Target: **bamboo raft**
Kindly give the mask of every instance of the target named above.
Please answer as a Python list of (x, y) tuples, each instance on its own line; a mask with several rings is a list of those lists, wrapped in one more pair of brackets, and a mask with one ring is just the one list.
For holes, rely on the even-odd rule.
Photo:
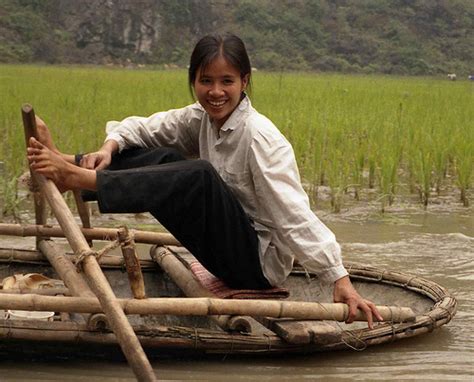
[[(428, 333), (450, 321), (456, 312), (456, 300), (449, 292), (434, 282), (408, 274), (351, 263), (345, 265), (355, 286), (362, 295), (375, 303), (385, 320), (368, 329), (363, 314), (359, 312), (356, 323), (344, 324), (348, 314), (348, 305), (332, 303), (332, 288), (321, 284), (316, 276), (296, 266), (284, 286), (290, 293), (288, 300), (228, 300), (219, 298), (200, 284), (191, 271), (191, 263), (196, 260), (170, 234), (107, 228), (91, 228), (87, 207), (82, 201), (79, 193), (74, 194), (82, 224), (80, 228), (54, 183), (33, 172), (32, 176), (37, 188), (34, 194), (36, 225), (0, 224), (0, 235), (36, 237), (36, 250), (0, 248), (0, 281), (4, 279), (0, 293), (0, 354), (7, 357), (18, 353), (46, 357), (85, 356), (126, 357), (138, 380), (153, 381), (157, 378), (149, 362), (150, 357), (197, 354), (249, 354), (254, 355), (310, 353), (346, 349), (362, 350), (368, 347)], [(11, 284), (18, 276), (33, 273), (40, 281), (47, 278), (57, 280), (46, 288), (34, 288), (25, 283)], [(22, 108), (26, 139), (36, 135), (33, 109), (28, 105)], [(53, 318), (47, 321), (29, 318), (18, 320), (13, 311), (50, 311)], [(149, 260), (137, 257), (136, 243), (151, 244)], [(60, 225), (54, 227), (46, 224), (46, 200)], [(55, 237), (66, 237), (66, 245)]]

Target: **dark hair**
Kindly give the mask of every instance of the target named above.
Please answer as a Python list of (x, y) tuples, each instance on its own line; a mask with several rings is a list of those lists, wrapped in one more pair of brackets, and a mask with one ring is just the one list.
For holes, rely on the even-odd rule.
[(198, 41), (191, 55), (188, 73), (188, 77), (191, 94), (193, 94), (193, 85), (196, 79), (197, 72), (200, 68), (204, 70), (214, 59), (220, 56), (224, 57), (230, 64), (240, 71), (241, 79), (248, 74), (248, 83), (247, 87), (250, 91), (251, 83), (251, 67), (250, 60), (243, 42), (240, 38), (232, 34), (227, 33), (223, 35), (206, 35)]

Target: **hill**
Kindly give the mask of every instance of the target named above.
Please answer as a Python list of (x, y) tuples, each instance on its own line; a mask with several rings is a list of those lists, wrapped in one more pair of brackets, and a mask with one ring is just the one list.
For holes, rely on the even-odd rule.
[(106, 64), (153, 64), (186, 66), (190, 51), (198, 37), (211, 32), (231, 31), (241, 36), (247, 44), (255, 67), (270, 70), (304, 70), (422, 75), (455, 72), (462, 76), (472, 74), (474, 58), (474, 1), (468, 0), (207, 0), (1, 0), (0, 5), (0, 62), (21, 63), (41, 62), (52, 63)]

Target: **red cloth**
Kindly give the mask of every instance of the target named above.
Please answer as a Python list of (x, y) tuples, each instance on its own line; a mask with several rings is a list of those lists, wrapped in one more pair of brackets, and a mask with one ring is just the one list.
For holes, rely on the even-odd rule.
[(202, 286), (220, 298), (247, 299), (283, 299), (289, 297), (289, 289), (276, 287), (269, 289), (256, 290), (242, 289), (231, 289), (221, 280), (216, 277), (204, 268), (198, 261), (194, 261), (190, 265), (192, 271)]

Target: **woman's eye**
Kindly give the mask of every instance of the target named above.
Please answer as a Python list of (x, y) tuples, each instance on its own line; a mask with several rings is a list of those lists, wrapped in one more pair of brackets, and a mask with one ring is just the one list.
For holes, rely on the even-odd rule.
[(209, 84), (211, 81), (209, 79), (203, 78), (198, 81), (202, 84)]
[(230, 79), (226, 79), (223, 81), (225, 85), (230, 85), (234, 83), (234, 81)]

